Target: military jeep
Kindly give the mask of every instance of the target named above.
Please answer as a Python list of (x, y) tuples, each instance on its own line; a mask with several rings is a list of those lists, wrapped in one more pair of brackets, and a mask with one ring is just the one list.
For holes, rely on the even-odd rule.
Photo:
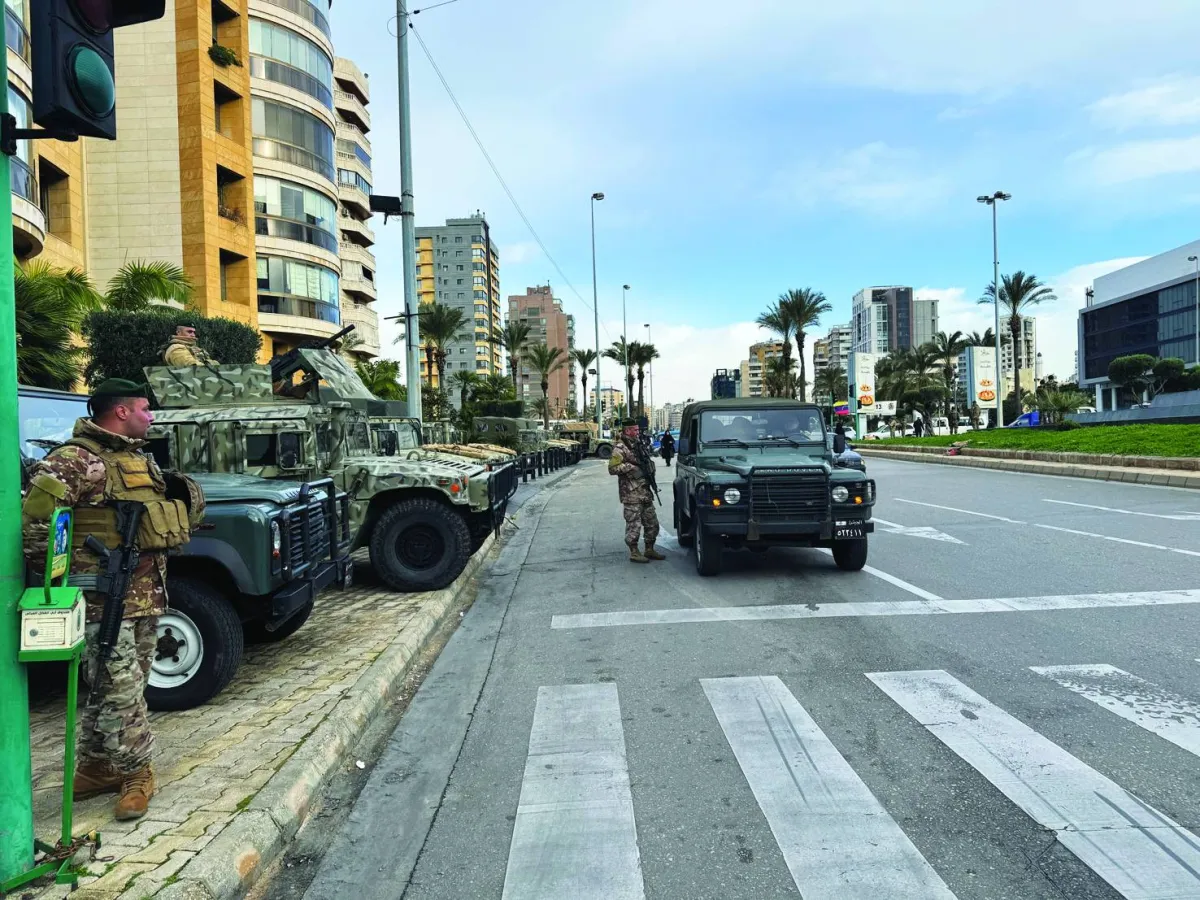
[(556, 436), (563, 439), (575, 441), (581, 445), (581, 452), (584, 457), (593, 455), (601, 459), (608, 459), (613, 454), (613, 441), (599, 437), (599, 430), (593, 423), (581, 422), (567, 422), (559, 426), (556, 431)]
[(386, 585), (401, 592), (443, 589), (461, 574), (475, 546), (502, 521), (507, 498), (482, 464), (466, 459), (439, 458), (420, 452), (380, 456), (372, 447), (371, 417), (403, 414), (404, 404), (376, 399), (343, 359), (328, 349), (301, 348), (266, 365), (235, 365), (145, 368), (145, 373), (159, 407), (151, 435), (167, 440), (165, 451), (175, 467), (185, 472), (227, 472), (298, 481), (331, 476), (338, 489), (348, 493), (352, 548), (368, 548), (373, 569)]
[[(331, 480), (300, 484), (270, 481), (254, 476), (200, 473), (195, 476), (206, 494), (207, 516), (186, 545), (168, 556), (168, 609), (158, 622), (158, 641), (146, 692), (147, 703), (155, 710), (183, 710), (207, 702), (229, 683), (241, 663), (245, 640), (279, 642), (299, 630), (309, 618), (317, 595), (331, 585), (346, 587), (350, 580), (348, 498), (335, 490)], [(23, 470), (70, 437), (76, 419), (88, 415), (85, 395), (21, 386), (19, 393), (19, 429)], [(149, 447), (161, 467), (171, 468), (160, 440)]]
[(828, 442), (820, 408), (794, 400), (767, 398), (740, 398), (695, 402), (685, 408), (681, 422), (676, 473), (673, 486), (674, 522), (680, 546), (695, 548), (696, 568), (701, 576), (720, 573), (724, 548), (743, 548), (761, 552), (773, 546), (811, 546), (831, 549), (838, 568), (849, 571), (861, 570), (866, 563), (876, 485), (860, 471), (837, 465), (846, 445), (841, 435)]

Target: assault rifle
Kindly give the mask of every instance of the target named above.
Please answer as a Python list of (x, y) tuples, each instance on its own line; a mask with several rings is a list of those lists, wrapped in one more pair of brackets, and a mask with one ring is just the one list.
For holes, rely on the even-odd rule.
[(641, 471), (647, 483), (654, 493), (659, 505), (661, 506), (661, 498), (656, 481), (656, 466), (651, 455), (647, 451), (640, 439), (635, 446), (636, 463)]
[(106, 595), (98, 637), (98, 663), (89, 689), (88, 704), (94, 704), (105, 666), (112, 655), (124, 616), (125, 602), (134, 573), (139, 563), (140, 553), (137, 543), (138, 530), (146, 508), (144, 504), (137, 501), (118, 500), (109, 502), (116, 512), (118, 533), (120, 542), (117, 548), (110, 550), (93, 535), (87, 535), (84, 546), (100, 559), (103, 569), (97, 580), (97, 592)]
[(352, 323), (329, 337), (319, 340), (307, 342), (271, 360), (270, 364), (272, 383), (283, 380), (292, 374), (296, 362), (299, 358), (299, 351), (313, 349), (320, 350), (329, 348), (350, 333), (356, 329)]

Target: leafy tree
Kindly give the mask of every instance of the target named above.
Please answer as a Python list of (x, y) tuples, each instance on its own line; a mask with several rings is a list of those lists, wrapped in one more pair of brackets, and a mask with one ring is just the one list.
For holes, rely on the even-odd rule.
[(421, 305), (418, 319), (421, 338), (425, 346), (427, 361), (427, 369), (431, 378), (436, 364), (439, 389), (445, 389), (444, 370), (447, 354), (445, 345), (454, 339), (457, 332), (465, 317), (462, 310), (434, 302)]
[(796, 329), (796, 324), (792, 316), (792, 309), (785, 300), (786, 294), (755, 319), (758, 325), (779, 337), (782, 343), (782, 355), (783, 361), (777, 371), (787, 378), (787, 384), (775, 386), (780, 388), (779, 393), (772, 393), (771, 396), (794, 396), (793, 379), (793, 366), (791, 358), (791, 338)]
[(428, 384), (421, 384), (422, 400), (422, 411), (424, 419), (433, 420), (440, 420), (449, 418), (454, 409), (445, 390), (433, 387)]
[(526, 349), (524, 358), (535, 370), (539, 377), (543, 400), (547, 400), (542, 411), (544, 428), (549, 428), (549, 411), (548, 396), (549, 378), (551, 374), (563, 368), (567, 363), (567, 359), (563, 349), (556, 347), (548, 347), (545, 342)]
[[(586, 407), (588, 401), (587, 388), (589, 368), (595, 364), (597, 357), (595, 350), (579, 348), (570, 350), (571, 357), (579, 367), (582, 385), (582, 396), (581, 405)], [(589, 418), (585, 415), (581, 419)]]
[(846, 370), (840, 366), (828, 366), (815, 376), (813, 384), (814, 392), (814, 400), (823, 400), (827, 397), (831, 397), (834, 403), (848, 398), (848, 380)]
[(1044, 424), (1060, 424), (1065, 421), (1065, 416), (1073, 412), (1080, 407), (1088, 405), (1091, 399), (1088, 395), (1078, 391), (1066, 390), (1044, 387), (1039, 390), (1030, 405), (1038, 409), (1040, 413)]
[(143, 367), (162, 365), (162, 350), (173, 335), (177, 325), (186, 323), (196, 325), (198, 344), (221, 363), (246, 365), (256, 362), (262, 341), (260, 332), (244, 323), (218, 317), (210, 319), (188, 311), (162, 306), (153, 306), (142, 312), (128, 312), (108, 309), (93, 311), (83, 320), (82, 333), (87, 343), (88, 362), (84, 378), (93, 385), (108, 378), (123, 378), (140, 382), (144, 379)]
[(514, 397), (518, 388), (518, 374), (520, 357), (528, 341), (531, 330), (530, 323), (511, 318), (502, 328), (496, 328), (488, 339), (490, 343), (500, 346), (506, 353), (509, 365)]
[(644, 386), (646, 371), (646, 366), (650, 365), (654, 359), (660, 358), (658, 351), (652, 344), (644, 344), (634, 341), (630, 349), (630, 355), (631, 365), (635, 367), (638, 390), (637, 396), (638, 400), (637, 405), (638, 415), (645, 416)]
[(70, 391), (80, 377), (82, 349), (75, 345), (75, 337), (87, 313), (100, 307), (101, 300), (85, 274), (77, 268), (65, 271), (34, 261), (24, 267), (14, 266), (14, 275), (18, 381), (26, 385)]
[[(1034, 275), (1019, 270), (1010, 275), (1002, 275), (999, 300), (1001, 317), (1007, 321), (1014, 352), (1014, 391), (1020, 396), (1021, 341), (1022, 319), (1033, 307), (1043, 303), (1057, 300), (1057, 296)], [(983, 304), (996, 304), (995, 284), (988, 283), (984, 295), (979, 302)]]
[(449, 381), (451, 387), (459, 389), (460, 410), (467, 410), (469, 403), (469, 397), (471, 393), (481, 382), (481, 376), (476, 372), (464, 369), (453, 373)]
[(1155, 361), (1152, 368), (1153, 380), (1151, 384), (1151, 395), (1156, 396), (1164, 390), (1169, 383), (1179, 380), (1184, 374), (1186, 366), (1183, 360), (1178, 358), (1162, 358)]
[(832, 306), (821, 292), (807, 288), (791, 289), (779, 297), (778, 304), (780, 308), (786, 308), (794, 331), (799, 371), (797, 383), (797, 394), (801, 400), (806, 399), (807, 377), (804, 350), (807, 329), (818, 325), (821, 315), (832, 311)]
[(380, 399), (407, 401), (407, 389), (399, 380), (400, 363), (393, 359), (359, 360), (354, 367), (359, 377), (370, 392)]
[(1133, 354), (1113, 359), (1109, 366), (1108, 373), (1109, 379), (1115, 384), (1137, 395), (1148, 389), (1153, 378), (1153, 370), (1157, 359), (1150, 354)]
[(181, 267), (165, 261), (149, 261), (139, 260), (125, 263), (110, 280), (105, 290), (104, 302), (108, 309), (129, 312), (145, 311), (155, 305), (155, 301), (171, 301), (187, 306), (191, 304), (194, 288), (193, 283)]

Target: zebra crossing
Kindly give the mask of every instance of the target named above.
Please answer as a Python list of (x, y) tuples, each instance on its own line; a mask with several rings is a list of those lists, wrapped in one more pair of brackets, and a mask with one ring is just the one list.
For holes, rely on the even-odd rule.
[[(803, 898), (954, 900), (955, 894), (781, 679), (775, 676), (701, 678), (698, 684)], [(1200, 897), (1200, 837), (995, 704), (944, 670), (863, 673), (884, 696), (1037, 824), (1053, 832), (1058, 842), (1123, 897), (1138, 900)], [(510, 849), (503, 896), (507, 900), (571, 897), (640, 900), (646, 896), (617, 683), (540, 687)], [(1063, 700), (1073, 694), (1167, 742), (1200, 757), (1200, 703), (1108, 664), (1029, 667)]]

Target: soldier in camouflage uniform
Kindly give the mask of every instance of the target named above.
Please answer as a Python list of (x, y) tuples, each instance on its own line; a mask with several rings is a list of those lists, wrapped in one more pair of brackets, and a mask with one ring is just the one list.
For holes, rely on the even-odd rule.
[[(154, 743), (143, 695), (157, 641), (157, 617), (166, 610), (166, 551), (184, 543), (203, 514), (203, 494), (194, 481), (178, 474), (164, 476), (152, 458), (139, 452), (153, 418), (144, 386), (114, 378), (99, 385), (88, 404), (93, 417), (77, 420), (72, 438), (34, 466), (21, 512), (26, 558), (35, 569), (45, 563), (50, 514), (55, 507), (72, 507), (75, 519), (70, 583), (83, 588), (86, 600), (85, 674), (90, 683), (99, 685), (95, 702), (86, 706), (81, 717), (79, 764), (74, 781), (75, 797), (117, 792), (116, 819), (136, 819), (144, 815), (155, 787), (151, 762)], [(97, 641), (106, 596), (94, 590), (101, 561), (82, 545), (90, 533), (112, 550), (119, 544), (114, 511), (106, 504), (113, 499), (134, 500), (147, 504), (138, 536), (140, 557), (125, 599), (124, 616), (111, 657), (100, 672)]]
[(217, 361), (198, 345), (195, 326), (187, 324), (181, 324), (176, 327), (176, 331), (170, 342), (164, 347), (162, 355), (163, 361), (166, 365), (173, 366), (216, 365)]
[[(654, 548), (659, 531), (659, 524), (654, 506), (653, 493), (637, 461), (645, 454), (640, 441), (638, 423), (632, 419), (625, 419), (622, 434), (615, 444), (608, 465), (609, 474), (617, 476), (619, 493), (626, 525), (625, 538), (630, 551), (630, 562), (645, 563), (651, 560), (664, 560), (665, 556)], [(639, 551), (639, 536), (644, 529), (645, 553)]]

